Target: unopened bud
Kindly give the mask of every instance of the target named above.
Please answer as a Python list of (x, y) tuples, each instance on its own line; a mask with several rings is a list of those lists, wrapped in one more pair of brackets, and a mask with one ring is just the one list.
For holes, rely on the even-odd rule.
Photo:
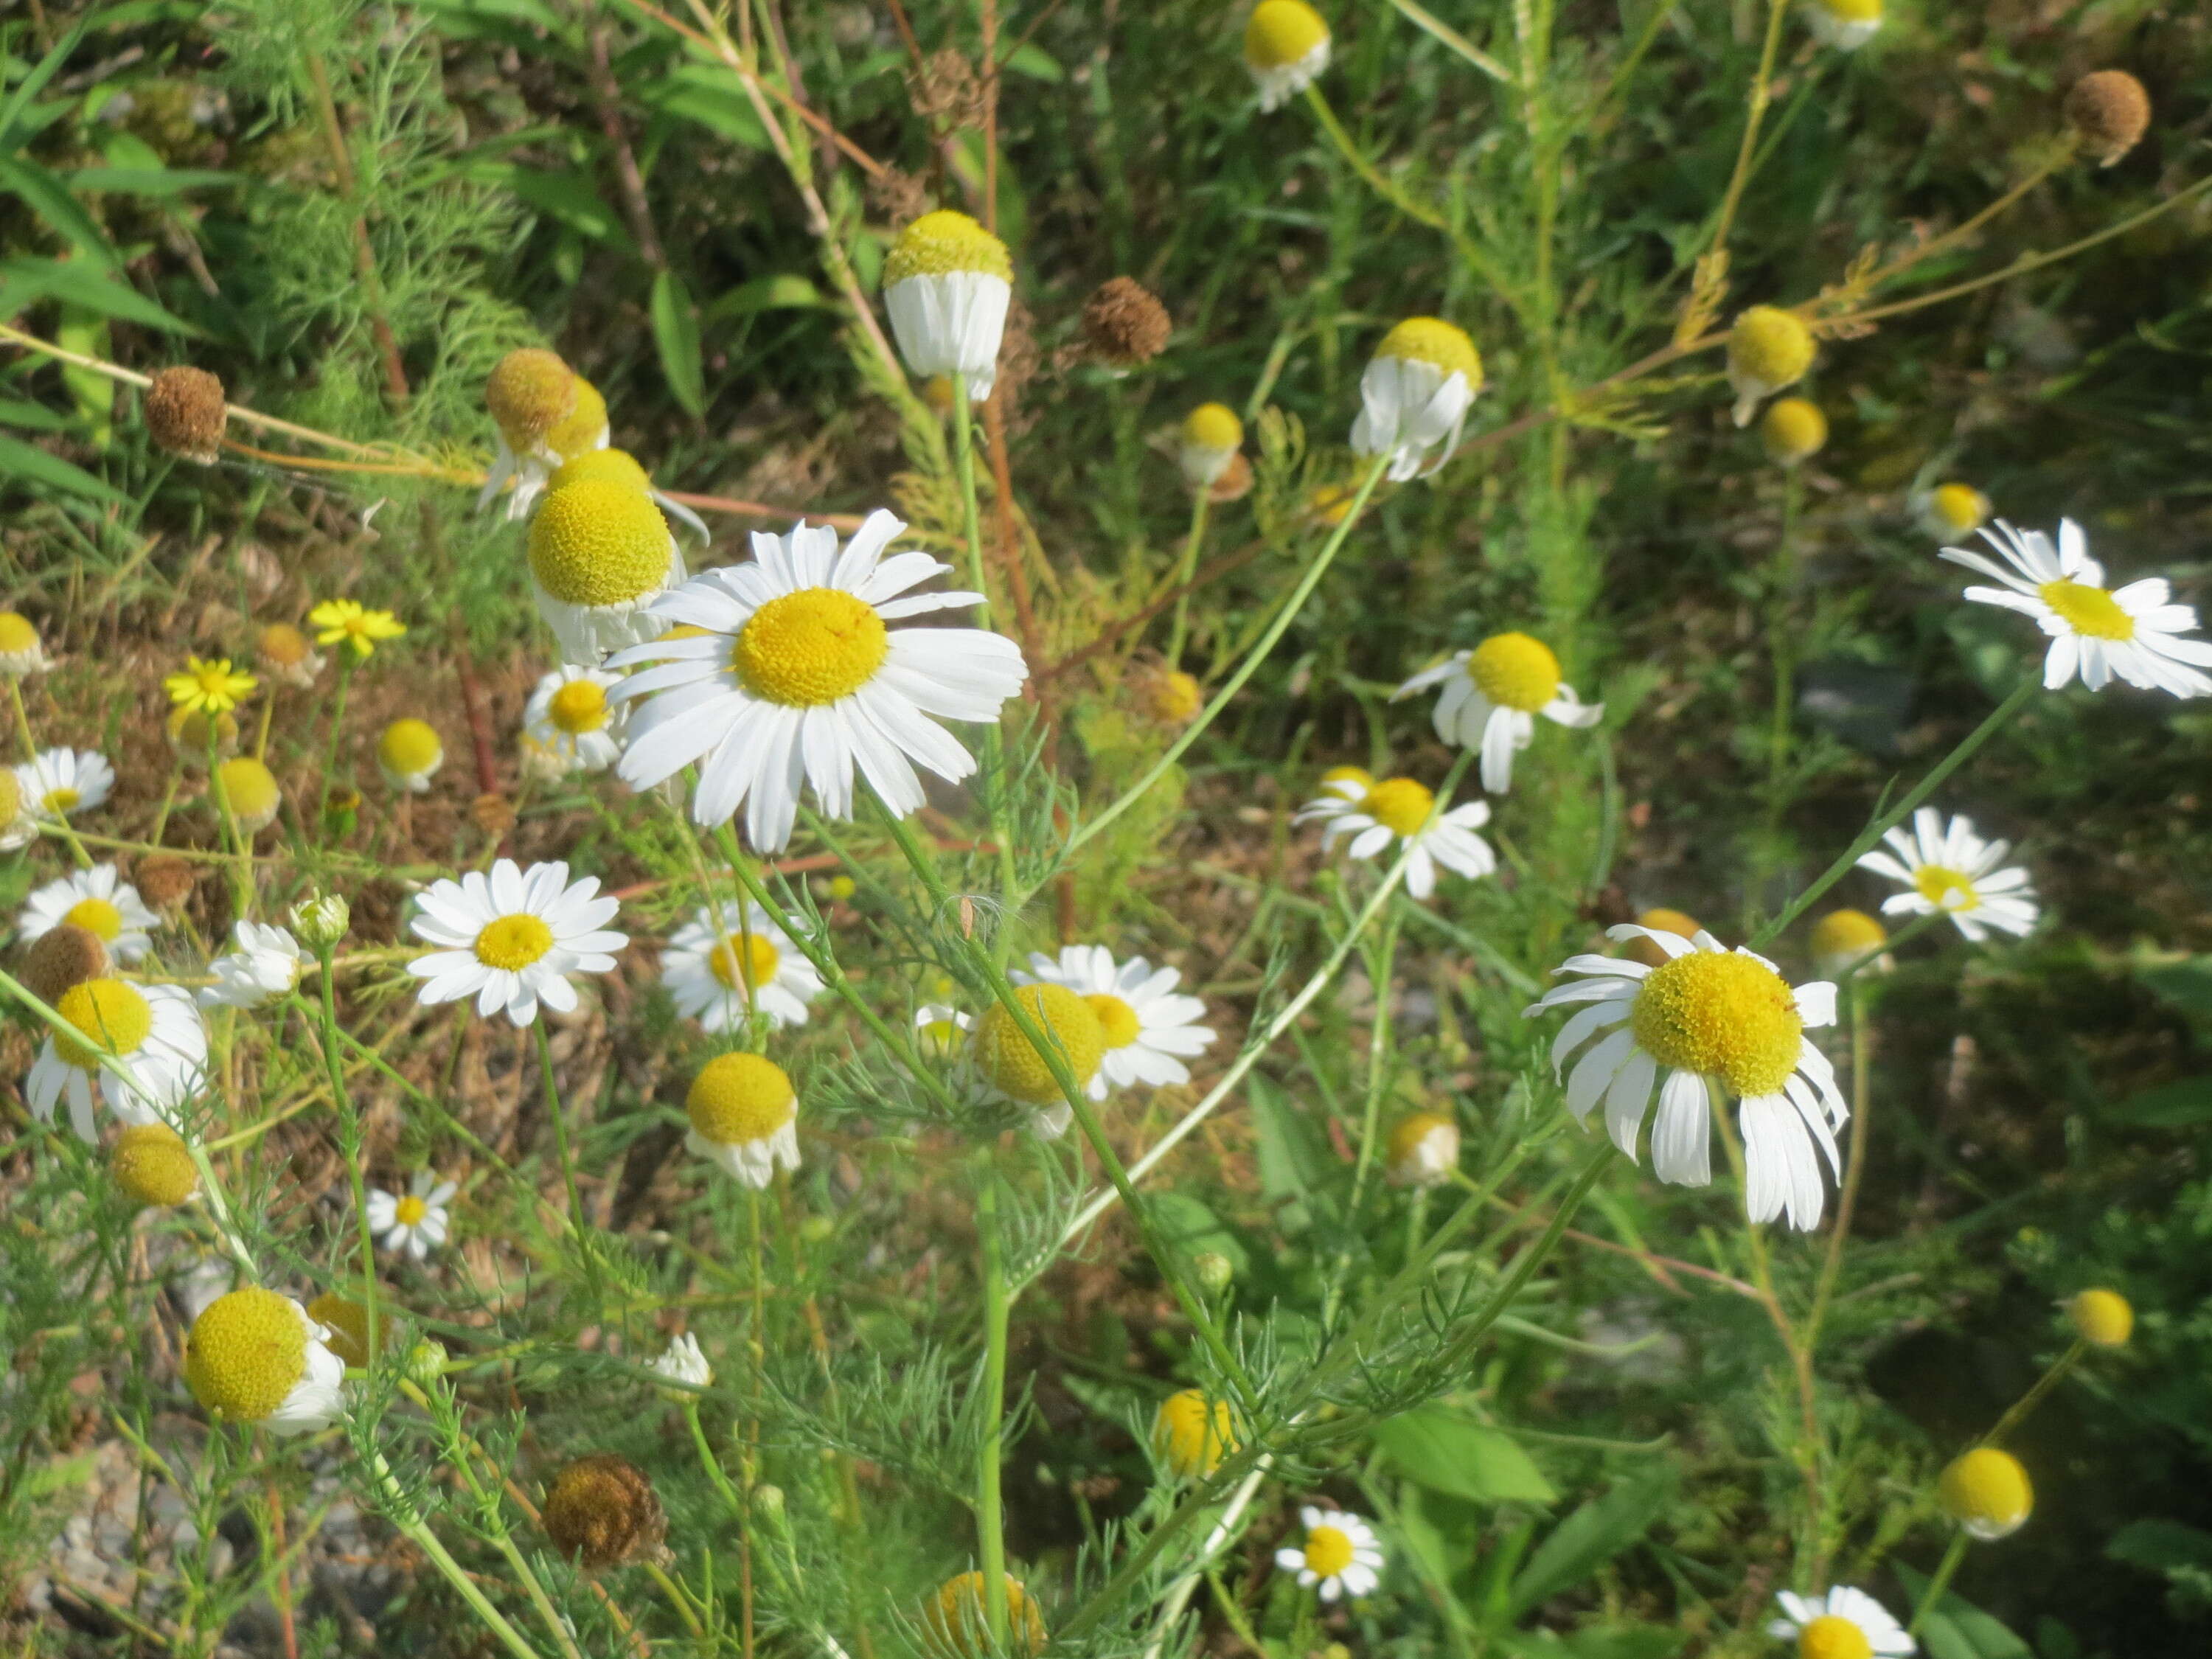
[(313, 896), (295, 904), (289, 914), (293, 931), (309, 949), (319, 951), (333, 947), (348, 932), (350, 922), (349, 905), (344, 896), (333, 893)]
[(410, 1379), (422, 1388), (429, 1389), (441, 1381), (449, 1356), (444, 1346), (434, 1339), (425, 1338), (416, 1341), (410, 1350), (406, 1361), (406, 1371)]
[(1226, 1290), (1234, 1279), (1234, 1265), (1228, 1258), (1216, 1252), (1208, 1251), (1197, 1254), (1192, 1264), (1200, 1283), (1209, 1293), (1218, 1294)]

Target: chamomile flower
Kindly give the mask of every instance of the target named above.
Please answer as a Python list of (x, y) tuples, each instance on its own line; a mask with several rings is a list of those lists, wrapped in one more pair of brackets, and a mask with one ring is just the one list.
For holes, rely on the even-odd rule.
[(409, 717), (392, 721), (380, 734), (377, 749), (378, 765), (388, 784), (407, 793), (428, 793), (432, 780), (446, 759), (441, 740), (434, 726), (419, 719)]
[(819, 974), (761, 906), (750, 903), (740, 913), (735, 906), (703, 907), (671, 938), (662, 959), (661, 979), (682, 1015), (697, 1019), (710, 1034), (743, 1028), (751, 1004), (776, 1028), (805, 1024), (808, 1003), (823, 989)]
[(44, 649), (41, 637), (35, 625), (21, 614), (13, 611), (0, 612), (0, 677), (18, 679), (47, 671), (52, 665)]
[(1240, 451), (1243, 438), (1243, 423), (1234, 411), (1221, 403), (1211, 402), (1196, 406), (1184, 419), (1177, 434), (1176, 458), (1186, 482), (1197, 489), (1209, 489), (1225, 472)]
[(388, 611), (370, 609), (346, 598), (319, 602), (308, 612), (308, 623), (316, 629), (316, 642), (328, 646), (343, 644), (349, 647), (356, 662), (371, 656), (380, 643), (403, 637), (408, 629)]
[(1820, 42), (1839, 51), (1854, 51), (1878, 33), (1883, 21), (1885, 0), (1809, 0), (1805, 19)]
[(228, 1421), (260, 1426), (277, 1434), (311, 1432), (328, 1426), (342, 1413), (344, 1365), (327, 1344), (331, 1334), (294, 1299), (258, 1286), (247, 1286), (219, 1297), (198, 1315), (188, 1335), (184, 1370), (186, 1382), (204, 1408)]
[(19, 774), (20, 769), (0, 767), (0, 851), (12, 851), (28, 843), (38, 836), (37, 820), (26, 808), (26, 792)]
[(252, 1009), (289, 994), (298, 985), (307, 963), (299, 943), (287, 929), (241, 919), (233, 924), (234, 951), (215, 958), (209, 966), (216, 983), (199, 989), (197, 998), (203, 1007), (226, 1006)]
[(426, 1257), (433, 1247), (445, 1243), (450, 1229), (449, 1204), (458, 1190), (456, 1182), (438, 1181), (428, 1171), (418, 1172), (404, 1196), (374, 1188), (365, 1197), (369, 1229), (383, 1249), (393, 1254), (404, 1254), (419, 1261)]
[(1469, 409), (1485, 378), (1480, 356), (1468, 333), (1449, 322), (1432, 317), (1413, 317), (1399, 323), (1386, 334), (1362, 375), (1362, 409), (1352, 426), (1350, 445), (1356, 453), (1370, 457), (1390, 456), (1389, 478), (1400, 483), (1421, 475), (1430, 450), (1442, 448), (1435, 465), (1440, 467), (1456, 447)]
[(1012, 1575), (1003, 1575), (1009, 1637), (1003, 1648), (992, 1639), (983, 1574), (971, 1570), (949, 1579), (923, 1601), (921, 1622), (927, 1651), (935, 1659), (986, 1659), (1005, 1650), (1033, 1656), (1042, 1653), (1048, 1637), (1037, 1601)]
[(199, 1170), (185, 1140), (173, 1128), (159, 1121), (125, 1126), (107, 1152), (108, 1168), (118, 1187), (143, 1207), (173, 1207), (187, 1202), (200, 1194)]
[(1324, 791), (1354, 800), (1361, 799), (1375, 787), (1376, 780), (1368, 769), (1356, 765), (1345, 764), (1328, 768), (1320, 775), (1319, 787)]
[(1168, 1396), (1158, 1408), (1151, 1436), (1155, 1456), (1166, 1471), (1182, 1478), (1202, 1478), (1212, 1475), (1224, 1460), (1240, 1448), (1231, 1407), (1224, 1400), (1210, 1400), (1201, 1389), (1186, 1389)]
[(167, 676), (162, 684), (173, 706), (197, 713), (216, 715), (233, 710), (258, 687), (258, 678), (251, 673), (234, 669), (229, 658), (205, 659), (191, 655), (182, 672)]
[(1393, 1185), (1423, 1189), (1447, 1184), (1458, 1168), (1462, 1135), (1455, 1120), (1435, 1111), (1409, 1114), (1394, 1127), (1388, 1139), (1386, 1176)]
[(1133, 957), (1119, 965), (1103, 946), (1064, 946), (1057, 958), (1039, 951), (1030, 954), (1029, 973), (1009, 975), (1018, 983), (1036, 982), (1062, 986), (1083, 998), (1098, 1020), (1103, 1042), (1099, 1074), (1111, 1086), (1182, 1085), (1189, 1081), (1189, 1072), (1181, 1059), (1202, 1054), (1215, 1040), (1215, 1031), (1195, 1022), (1205, 1018), (1205, 1005), (1199, 998), (1176, 993), (1180, 971), (1165, 966), (1155, 970), (1144, 957)]
[(282, 791), (274, 775), (264, 761), (242, 754), (220, 763), (215, 775), (222, 791), (222, 802), (246, 836), (254, 836), (276, 820), (282, 805)]
[(1954, 815), (1947, 824), (1937, 809), (1923, 806), (1916, 812), (1911, 831), (1894, 826), (1883, 836), (1889, 851), (1871, 851), (1858, 860), (1859, 866), (1901, 884), (1906, 890), (1888, 898), (1882, 906), (1884, 915), (1948, 915), (1967, 939), (1979, 943), (1992, 928), (2022, 937), (2032, 931), (2039, 915), (2027, 872), (2021, 867), (2000, 868), (2011, 847), (2008, 842), (1983, 840), (1965, 815)]
[(1563, 682), (1559, 659), (1547, 646), (1524, 633), (1509, 632), (1491, 636), (1472, 650), (1455, 653), (1448, 661), (1414, 675), (1393, 694), (1394, 702), (1436, 685), (1443, 688), (1432, 715), (1435, 730), (1445, 742), (1480, 750), (1481, 781), (1486, 791), (1500, 794), (1510, 789), (1514, 755), (1531, 744), (1537, 714), (1569, 728), (1591, 728), (1603, 718), (1604, 705), (1583, 703), (1575, 690)]
[(1996, 1447), (1978, 1446), (1964, 1453), (1944, 1468), (1938, 1483), (1939, 1506), (1972, 1539), (1992, 1542), (2009, 1535), (2028, 1520), (2034, 1507), (2033, 1488), (2026, 1470), (2016, 1457)]
[(1322, 1601), (1334, 1601), (1344, 1595), (1366, 1596), (1378, 1586), (1384, 1558), (1378, 1536), (1367, 1521), (1348, 1513), (1309, 1505), (1301, 1507), (1300, 1517), (1306, 1532), (1302, 1545), (1279, 1548), (1275, 1559), (1279, 1570), (1295, 1573), (1301, 1587), (1317, 1587)]
[[(523, 517), (560, 459), (550, 441), (556, 430), (580, 416), (588, 425), (592, 411), (581, 406), (583, 382), (557, 354), (542, 348), (523, 348), (507, 353), (494, 368), (485, 385), (485, 400), (497, 433), (496, 453), (476, 504), (479, 511), (506, 489), (505, 516), (511, 520)], [(605, 431), (605, 407), (594, 392), (599, 425)]]
[[(1064, 1135), (1073, 1114), (1052, 1066), (1003, 1005), (995, 1002), (974, 1023), (969, 1050), (979, 1077), (992, 1094), (1030, 1109), (1032, 1131), (1043, 1139)], [(1096, 1011), (1084, 995), (1058, 982), (1035, 982), (1018, 987), (1012, 994), (1090, 1100), (1103, 1100), (1109, 1086), (1102, 1065), (1107, 1035)]]
[[(1737, 1096), (1746, 1164), (1746, 1206), (1751, 1221), (1765, 1222), (1784, 1212), (1800, 1231), (1817, 1224), (1825, 1202), (1819, 1158), (1840, 1169), (1833, 1131), (1849, 1115), (1829, 1061), (1805, 1035), (1807, 1029), (1834, 1023), (1836, 991), (1825, 981), (1790, 988), (1770, 962), (1746, 949), (1727, 950), (1708, 932), (1690, 941), (1662, 931), (1622, 924), (1607, 930), (1613, 939), (1647, 939), (1668, 957), (1662, 967), (1592, 954), (1571, 957), (1557, 972), (1583, 976), (1553, 989), (1525, 1012), (1529, 1015), (1585, 1003), (1560, 1029), (1551, 1049), (1556, 1074), (1565, 1077), (1567, 1106), (1580, 1119), (1604, 1100), (1607, 1127), (1616, 1146), (1632, 1159), (1655, 1084), (1660, 1093), (1651, 1134), (1652, 1168), (1662, 1182), (1692, 1186), (1709, 1183), (1711, 1091), (1717, 1087)], [(1568, 1073), (1568, 1056), (1590, 1044)]]
[(1973, 485), (1949, 481), (1914, 495), (1911, 500), (1912, 513), (1924, 532), (1937, 540), (1960, 540), (1974, 533), (1989, 521), (1994, 510), (1990, 498)]
[(65, 924), (79, 927), (100, 940), (114, 960), (127, 963), (140, 960), (151, 946), (148, 931), (158, 925), (159, 918), (144, 902), (136, 886), (122, 879), (115, 865), (103, 864), (72, 872), (39, 887), (29, 895), (17, 919), (18, 942), (25, 945), (40, 939), (56, 927)]
[(291, 624), (279, 622), (264, 625), (257, 637), (255, 653), (258, 661), (271, 678), (299, 689), (311, 689), (327, 660), (314, 649), (304, 632)]
[(609, 701), (608, 691), (620, 683), (621, 676), (611, 672), (570, 665), (549, 672), (539, 680), (523, 713), (525, 735), (563, 772), (599, 772), (612, 765), (619, 755), (623, 711)]
[(1423, 901), (1433, 894), (1437, 866), (1474, 879), (1492, 873), (1497, 865), (1493, 853), (1475, 830), (1488, 821), (1489, 806), (1480, 799), (1437, 812), (1435, 793), (1413, 779), (1395, 776), (1378, 782), (1357, 799), (1333, 789), (1305, 805), (1293, 821), (1324, 823), (1323, 849), (1332, 848), (1340, 837), (1350, 836), (1349, 856), (1360, 860), (1374, 860), (1399, 841), (1407, 847), (1405, 885), (1411, 896)]
[(126, 1124), (164, 1120), (204, 1086), (207, 1048), (205, 1032), (190, 993), (174, 985), (137, 985), (113, 978), (98, 978), (69, 987), (53, 1004), (70, 1030), (49, 1033), (24, 1083), (25, 1100), (42, 1122), (52, 1122), (58, 1104), (66, 1097), (75, 1133), (88, 1142), (97, 1139), (93, 1091)]
[(2029, 615), (2052, 641), (2045, 662), (2045, 687), (2057, 690), (2076, 676), (2090, 691), (2101, 690), (2115, 677), (2137, 688), (2162, 690), (2185, 700), (2212, 693), (2212, 677), (2200, 671), (2212, 665), (2212, 642), (2181, 636), (2199, 625), (2194, 607), (2170, 603), (2171, 587), (2164, 579), (2146, 578), (2108, 592), (2101, 565), (2088, 556), (2085, 536), (2073, 520), (2062, 520), (2057, 548), (2042, 532), (2019, 532), (2001, 520), (1982, 537), (2006, 561), (2002, 566), (1977, 550), (1947, 546), (1940, 556), (1997, 579), (2002, 587), (1969, 586), (1966, 598)]
[(1799, 1659), (1900, 1659), (1917, 1651), (1916, 1639), (1872, 1596), (1855, 1588), (1838, 1586), (1823, 1594), (1806, 1597), (1784, 1590), (1776, 1597), (1784, 1615), (1770, 1622), (1767, 1632), (1776, 1638), (1794, 1642)]
[(695, 1397), (695, 1391), (710, 1387), (714, 1378), (713, 1370), (695, 1336), (686, 1333), (673, 1339), (665, 1352), (647, 1367), (668, 1383), (682, 1386), (662, 1389), (664, 1397), (678, 1403)]
[(1804, 321), (1792, 313), (1770, 306), (1753, 306), (1738, 315), (1731, 328), (1728, 345), (1728, 376), (1737, 398), (1733, 410), (1735, 426), (1747, 426), (1762, 401), (1800, 380), (1812, 365), (1815, 352), (1814, 338)]
[(608, 653), (657, 638), (667, 626), (648, 607), (686, 575), (686, 567), (667, 521), (647, 492), (606, 477), (586, 477), (549, 494), (529, 527), (528, 554), (538, 606), (568, 661), (596, 665)]
[(42, 750), (35, 759), (14, 768), (25, 810), (47, 823), (62, 820), (100, 806), (112, 792), (115, 771), (105, 757), (94, 751), (56, 748)]
[(1877, 919), (1855, 908), (1839, 908), (1823, 916), (1811, 932), (1811, 951), (1816, 972), (1825, 978), (1837, 980), (1855, 963), (1864, 963), (1858, 970), (1861, 974), (1887, 972), (1894, 968), (1894, 959), (1887, 952), (1875, 956), (1887, 942), (1887, 931)]
[(635, 788), (648, 788), (695, 762), (700, 770), (690, 812), (702, 825), (725, 822), (744, 809), (747, 837), (757, 851), (775, 852), (789, 841), (804, 781), (828, 817), (846, 817), (852, 811), (855, 769), (887, 809), (903, 817), (926, 800), (914, 763), (955, 783), (974, 772), (975, 760), (935, 720), (994, 722), (1029, 673), (1012, 641), (979, 629), (889, 629), (890, 622), (979, 602), (975, 592), (908, 593), (908, 590), (951, 568), (919, 550), (884, 556), (905, 525), (878, 509), (840, 550), (834, 529), (799, 526), (783, 537), (756, 533), (753, 563), (709, 571), (653, 603), (654, 616), (703, 630), (623, 651), (611, 666), (658, 663), (626, 680), (614, 697), (637, 701), (618, 775)]
[(421, 894), (411, 931), (436, 948), (407, 964), (410, 974), (424, 981), (418, 1000), (428, 1006), (475, 996), (480, 1018), (501, 1011), (518, 1028), (534, 1023), (541, 1003), (556, 1013), (571, 1012), (580, 999), (569, 975), (611, 971), (628, 936), (605, 927), (619, 908), (616, 898), (598, 896), (599, 878), (592, 876), (571, 884), (566, 862), (536, 863), (525, 871), (510, 860), (500, 859), (488, 873), (469, 871), (459, 881), (440, 880)]
[(1796, 466), (1819, 452), (1826, 444), (1829, 432), (1827, 419), (1818, 405), (1802, 397), (1780, 398), (1769, 405), (1760, 422), (1760, 437), (1770, 459), (1785, 468)]
[(1302, 92), (1326, 70), (1330, 57), (1331, 40), (1328, 26), (1320, 14), (1303, 0), (1261, 0), (1248, 20), (1243, 39), (1243, 52), (1247, 66), (1258, 86), (1262, 112), (1273, 112)]
[(884, 265), (882, 291), (894, 334), (909, 371), (918, 378), (962, 376), (972, 403), (990, 396), (1011, 297), (1011, 258), (1004, 243), (967, 214), (941, 209), (919, 216), (902, 230)]
[(940, 1059), (958, 1055), (964, 1045), (966, 1034), (974, 1029), (974, 1017), (963, 1012), (942, 1005), (923, 1005), (915, 1010), (915, 1023), (918, 1044), (924, 1054)]
[(741, 1183), (758, 1189), (769, 1187), (778, 1167), (795, 1171), (801, 1163), (795, 1130), (796, 1092), (788, 1075), (777, 1064), (753, 1053), (734, 1052), (716, 1055), (697, 1073), (687, 1094), (686, 1110), (690, 1126), (686, 1142), (688, 1150), (713, 1162)]
[(572, 483), (592, 479), (615, 481), (647, 493), (665, 514), (683, 521), (704, 543), (711, 542), (711, 532), (694, 511), (665, 493), (654, 489), (644, 467), (627, 451), (607, 447), (588, 450), (565, 461), (551, 473), (547, 484), (548, 490), (558, 490)]
[(2085, 1289), (2063, 1304), (2068, 1320), (2081, 1340), (2094, 1346), (2116, 1348), (2126, 1346), (2135, 1328), (2135, 1314), (2131, 1304), (2120, 1293), (2107, 1288)]

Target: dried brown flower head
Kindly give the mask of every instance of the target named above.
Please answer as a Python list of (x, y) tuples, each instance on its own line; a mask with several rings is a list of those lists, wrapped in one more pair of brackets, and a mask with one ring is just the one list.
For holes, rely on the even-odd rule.
[(2112, 166), (2141, 141), (2153, 114), (2149, 98), (2141, 82), (2125, 70), (2108, 70), (2092, 73), (2075, 83), (2065, 99), (2064, 116), (2086, 149), (2102, 167)]
[(1085, 302), (1081, 321), (1083, 333), (1093, 360), (1108, 368), (1123, 371), (1156, 358), (1165, 348), (1172, 330), (1171, 319), (1161, 301), (1133, 278), (1120, 275), (1102, 284)]
[(159, 911), (174, 911), (189, 898), (197, 884), (199, 872), (193, 862), (171, 854), (154, 853), (139, 859), (134, 869), (134, 881), (146, 902)]
[(950, 47), (933, 52), (919, 69), (909, 69), (907, 78), (910, 100), (915, 112), (930, 125), (942, 124), (954, 129), (980, 125), (981, 116), (981, 89), (972, 65), (963, 53)]
[(485, 793), (475, 797), (469, 808), (471, 818), (477, 829), (489, 839), (502, 839), (515, 825), (518, 815), (514, 803), (506, 797), (495, 793)]
[(872, 209), (894, 228), (900, 228), (929, 211), (930, 196), (925, 179), (894, 167), (885, 167), (880, 173), (871, 177), (866, 188)]
[(532, 450), (575, 410), (580, 395), (576, 374), (556, 353), (542, 348), (522, 348), (507, 353), (493, 369), (485, 385), (485, 404), (512, 448)]
[(43, 934), (21, 952), (16, 977), (49, 1006), (58, 1003), (66, 992), (75, 986), (107, 976), (110, 965), (109, 953), (102, 939), (87, 929), (64, 921)]
[(217, 460), (227, 416), (225, 390), (220, 379), (211, 373), (185, 365), (156, 370), (143, 393), (143, 415), (150, 436), (159, 448), (202, 465)]
[(665, 1533), (665, 1516), (647, 1474), (629, 1461), (611, 1454), (597, 1454), (574, 1461), (557, 1473), (548, 1489), (543, 1508), (544, 1527), (555, 1547), (587, 1571), (629, 1563), (659, 1549)]

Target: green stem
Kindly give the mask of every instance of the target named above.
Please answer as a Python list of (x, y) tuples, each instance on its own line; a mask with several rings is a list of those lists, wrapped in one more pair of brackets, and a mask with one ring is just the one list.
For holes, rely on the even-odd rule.
[(367, 1209), (360, 1121), (345, 1085), (335, 999), (332, 947), (325, 944), (317, 951), (320, 969), (320, 994), (317, 1006), (320, 1041), (335, 1107), (343, 1121), (348, 1145), (347, 1170), (356, 1215), (359, 1264), (363, 1291), (365, 1348), (368, 1365), (373, 1369), (380, 1353), (380, 1317), (374, 1254), (374, 1239)]
[(544, 1105), (554, 1131), (566, 1193), (572, 1235), (582, 1257), (595, 1309), (603, 1305), (604, 1297), (596, 1252), (591, 1242), (562, 1107), (560, 1100), (543, 1009), (532, 1024), (539, 1060)]
[(350, 680), (357, 665), (352, 652), (341, 648), (337, 653), (339, 672), (335, 691), (313, 832), (319, 841), (325, 832), (325, 824), (336, 770)]
[(1188, 611), (1191, 584), (1203, 541), (1210, 503), (1210, 488), (1202, 485), (1196, 488), (1190, 524), (1182, 552), (1173, 574), (1178, 592), (1173, 611), (1170, 639), (1165, 653), (1165, 661), (1170, 670), (1179, 669), (1188, 631)]
[(1808, 1352), (1815, 1348), (1840, 1271), (1842, 1257), (1855, 1214), (1869, 1136), (1870, 1038), (1867, 1026), (1864, 988), (1855, 972), (1844, 981), (1851, 1071), (1852, 1122), (1844, 1178), (1834, 1221), (1802, 1340)]
[(409, 1504), (381, 1454), (374, 1454), (368, 1466), (371, 1481), (385, 1517), (419, 1547), (516, 1659), (541, 1659), (535, 1650), (496, 1609)]
[(992, 1650), (999, 1652), (1006, 1647), (1008, 1619), (1002, 1510), (1001, 1462), (1009, 1321), (1012, 1304), (1006, 1279), (998, 1200), (998, 1176), (991, 1162), (991, 1149), (983, 1149), (976, 1201), (984, 1323), (983, 1427), (978, 1450), (976, 1510), (986, 1614)]
[(968, 576), (971, 586), (982, 598), (975, 608), (977, 626), (988, 626), (990, 609), (989, 589), (987, 585), (974, 455), (971, 408), (965, 374), (957, 374), (951, 376), (954, 393), (955, 460), (963, 506), (963, 530), (968, 557)]
[(1968, 1544), (1968, 1535), (1961, 1529), (1955, 1533), (1936, 1571), (1924, 1587), (1907, 1627), (1907, 1635), (1917, 1635), (1927, 1616), (1939, 1603), (1962, 1560)]
[(1375, 1157), (1380, 1130), (1381, 1103), (1389, 1079), (1393, 1031), (1390, 1007), (1395, 954), (1400, 934), (1399, 911), (1394, 907), (1389, 913), (1375, 947), (1369, 953), (1368, 975), (1375, 1001), (1370, 1042), (1368, 1076), (1363, 1115), (1362, 1136), (1358, 1153), (1350, 1209), (1353, 1226), (1357, 1225)]
[(2032, 1413), (2049, 1393), (2075, 1368), (2089, 1347), (2086, 1339), (2077, 1338), (2063, 1354), (2050, 1366), (2034, 1385), (2004, 1413), (1981, 1441), (1982, 1445), (1996, 1446)]

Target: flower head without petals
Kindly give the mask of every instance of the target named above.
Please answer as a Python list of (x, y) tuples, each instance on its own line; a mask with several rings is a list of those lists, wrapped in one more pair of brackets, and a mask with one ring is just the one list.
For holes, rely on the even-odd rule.
[(1327, 69), (1331, 52), (1330, 31), (1322, 15), (1304, 0), (1261, 0), (1248, 19), (1243, 41), (1245, 63), (1258, 86), (1262, 112), (1273, 112), (1307, 88)]

